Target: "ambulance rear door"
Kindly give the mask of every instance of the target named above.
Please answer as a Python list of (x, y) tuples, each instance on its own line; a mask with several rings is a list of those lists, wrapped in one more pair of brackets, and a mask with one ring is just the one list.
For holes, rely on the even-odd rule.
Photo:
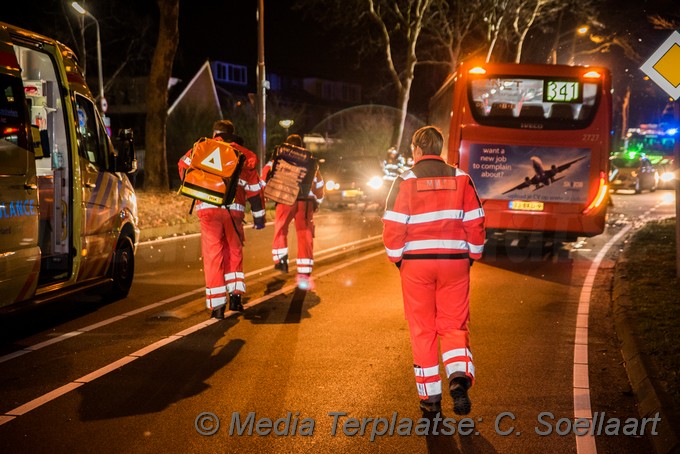
[(38, 280), (41, 260), (41, 252), (38, 245), (39, 223), (38, 187), (35, 157), (29, 135), (29, 116), (18, 62), (12, 47), (7, 29), (0, 27), (0, 306), (5, 306), (12, 303), (30, 298), (34, 294)]

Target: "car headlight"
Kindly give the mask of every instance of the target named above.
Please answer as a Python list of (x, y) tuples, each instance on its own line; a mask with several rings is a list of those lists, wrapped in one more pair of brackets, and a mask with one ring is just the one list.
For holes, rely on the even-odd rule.
[(383, 181), (382, 177), (374, 176), (367, 183), (367, 185), (373, 189), (378, 189), (383, 186)]
[(674, 178), (674, 173), (672, 172), (665, 172), (661, 175), (660, 179), (665, 182), (669, 182), (673, 180)]
[(340, 185), (332, 180), (328, 180), (325, 186), (326, 190), (330, 191), (339, 189)]

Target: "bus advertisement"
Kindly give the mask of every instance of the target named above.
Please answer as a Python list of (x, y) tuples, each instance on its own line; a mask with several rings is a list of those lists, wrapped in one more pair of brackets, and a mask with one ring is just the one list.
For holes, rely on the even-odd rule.
[(578, 238), (598, 235), (604, 231), (608, 191), (607, 186), (611, 121), (611, 79), (608, 69), (576, 66), (497, 63), (470, 64), (464, 62), (431, 100), (430, 109), (431, 122), (442, 129), (445, 138), (447, 162), (458, 167), (470, 175), (479, 193), (485, 211), (487, 231), (490, 236), (522, 237), (539, 235), (545, 241), (571, 242)]

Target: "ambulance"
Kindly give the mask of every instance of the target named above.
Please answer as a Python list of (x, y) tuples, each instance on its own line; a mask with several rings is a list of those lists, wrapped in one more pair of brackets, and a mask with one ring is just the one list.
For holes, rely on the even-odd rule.
[(121, 131), (114, 147), (73, 53), (69, 48), (50, 38), (0, 22), (0, 307), (3, 311), (20, 302), (39, 302), (94, 288), (113, 300), (126, 296), (131, 286), (134, 273), (134, 256), (139, 238), (138, 217), (135, 192), (126, 174), (137, 170), (131, 130)]

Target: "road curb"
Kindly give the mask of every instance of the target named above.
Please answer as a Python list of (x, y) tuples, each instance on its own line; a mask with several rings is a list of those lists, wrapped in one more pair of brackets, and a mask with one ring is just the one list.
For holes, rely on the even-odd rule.
[(626, 269), (628, 248), (626, 248), (615, 265), (612, 296), (615, 330), (621, 343), (621, 349), (628, 377), (638, 404), (638, 413), (641, 418), (647, 418), (654, 417), (658, 411), (661, 419), (657, 425), (657, 435), (648, 436), (658, 454), (680, 453), (680, 438), (675, 428), (680, 427), (680, 419), (670, 397), (665, 392), (657, 380), (652, 366), (645, 356), (641, 354), (640, 341), (635, 332), (633, 319), (634, 311), (630, 297)]

